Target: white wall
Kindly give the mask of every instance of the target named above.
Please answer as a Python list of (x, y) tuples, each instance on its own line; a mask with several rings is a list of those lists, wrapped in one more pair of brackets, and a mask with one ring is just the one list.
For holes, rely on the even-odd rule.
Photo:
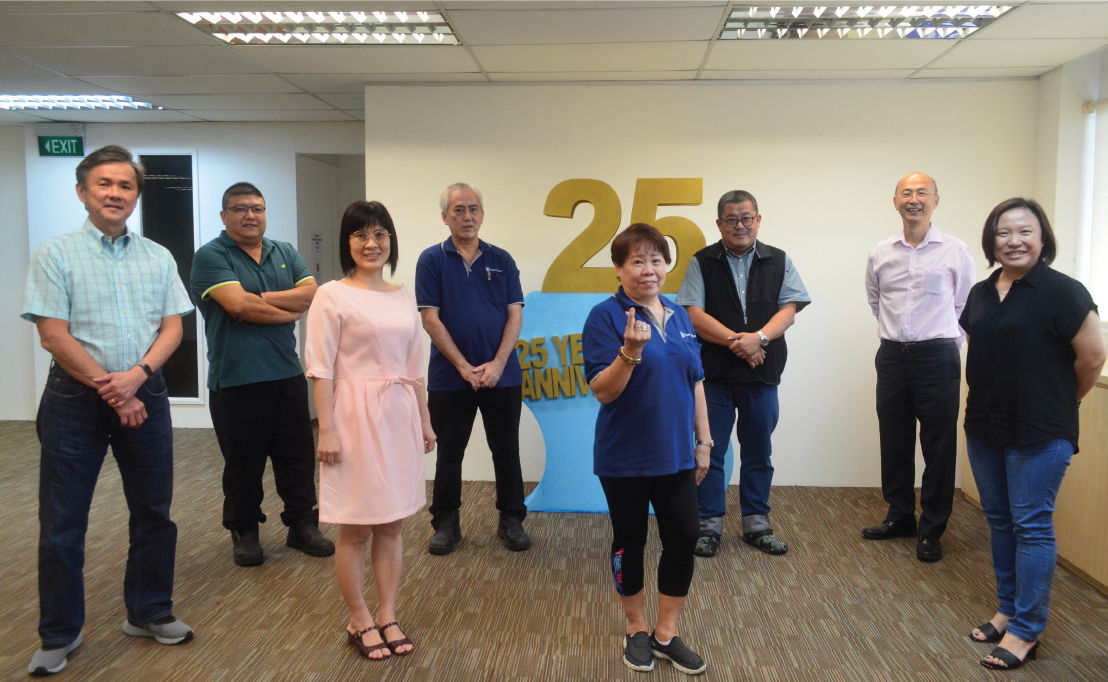
[(0, 250), (0, 275), (11, 285), (4, 288), (10, 293), (0, 299), (0, 318), (6, 331), (0, 335), (0, 357), (5, 358), (5, 386), (0, 403), (0, 420), (34, 420), (37, 392), (31, 360), (37, 340), (31, 324), (17, 319), (23, 307), (24, 282), (28, 264), (27, 204), (23, 126), (0, 126), (0, 205), (3, 209), (3, 240), (5, 247)]
[[(814, 300), (789, 333), (790, 359), (781, 389), (782, 416), (775, 438), (776, 484), (877, 486), (879, 477), (873, 360), (878, 338), (862, 287), (865, 258), (874, 242), (901, 229), (891, 201), (896, 180), (917, 169), (937, 177), (941, 198), (935, 222), (974, 246), (985, 215), (1001, 199), (1035, 189), (1035, 146), (1035, 133), (1037, 84), (1033, 81), (976, 82), (848, 83), (801, 85), (674, 84), (624, 85), (386, 86), (367, 88), (366, 170), (368, 193), (388, 206), (400, 231), (402, 254), (397, 279), (411, 283), (417, 250), (447, 236), (436, 207), (439, 190), (451, 181), (468, 181), (483, 190), (487, 206), (482, 238), (508, 249), (520, 264), (524, 292), (538, 290), (552, 258), (589, 223), (592, 211), (583, 205), (573, 220), (545, 217), (542, 210), (549, 189), (568, 178), (597, 178), (610, 184), (620, 196), (626, 226), (636, 177), (703, 177), (704, 199), (702, 206), (665, 208), (660, 215), (682, 215), (696, 221), (710, 241), (715, 241), (714, 202), (726, 189), (743, 188), (757, 195), (764, 218), (760, 237), (790, 252)], [(522, 446), (525, 471), (542, 471), (543, 446), (528, 414)], [(465, 477), (486, 479), (492, 475), (480, 433), (474, 432)]]
[[(90, 151), (107, 144), (120, 144), (136, 154), (160, 152), (188, 152), (196, 154), (199, 234), (199, 246), (214, 238), (223, 228), (219, 215), (222, 192), (236, 181), (251, 181), (267, 196), (267, 236), (284, 241), (297, 243), (297, 216), (295, 159), (298, 152), (326, 154), (361, 152), (363, 128), (359, 123), (250, 124), (88, 124), (84, 148)], [(38, 157), (34, 126), (25, 126), (21, 132), (26, 166), (27, 206), (27, 241), (22, 253), (28, 254), (44, 240), (80, 226), (86, 215), (74, 192), (74, 171), (79, 159)], [(210, 418), (206, 404), (173, 405), (174, 425), (181, 427), (210, 427)], [(22, 299), (27, 258), (20, 268), (5, 268), (0, 275)], [(35, 386), (43, 385), (50, 358), (42, 349), (35, 352)]]

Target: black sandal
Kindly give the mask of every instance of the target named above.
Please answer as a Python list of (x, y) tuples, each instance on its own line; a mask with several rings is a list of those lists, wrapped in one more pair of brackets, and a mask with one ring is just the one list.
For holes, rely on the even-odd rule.
[[(372, 645), (366, 645), (362, 640), (362, 636), (379, 628), (374, 625), (356, 632), (347, 631), (348, 637), (348, 643), (356, 647), (361, 655), (370, 660), (386, 660), (391, 654), (391, 648), (384, 642)], [(378, 657), (369, 656), (372, 653), (383, 649), (388, 650), (389, 654)]]
[(1001, 641), (1006, 630), (999, 631), (988, 621), (975, 628), (985, 636), (982, 638), (975, 637), (972, 631), (968, 636), (970, 640), (979, 643), (995, 643)]
[[(399, 656), (405, 656), (414, 652), (414, 644), (410, 638), (406, 636), (397, 640), (389, 640), (384, 634), (385, 630), (391, 627), (395, 627), (403, 633), (402, 629), (397, 621), (392, 621), (380, 627), (380, 631), (385, 644), (392, 654)], [(396, 650), (399, 648), (406, 645), (412, 648), (402, 652)]]
[(985, 660), (980, 661), (981, 665), (987, 668), (995, 670), (1013, 670), (1018, 668), (1027, 661), (1036, 659), (1039, 642), (1035, 642), (1028, 651), (1024, 659), (1020, 659), (1010, 651), (1002, 647), (995, 647), (989, 656), (998, 659), (1005, 664), (1001, 665)]

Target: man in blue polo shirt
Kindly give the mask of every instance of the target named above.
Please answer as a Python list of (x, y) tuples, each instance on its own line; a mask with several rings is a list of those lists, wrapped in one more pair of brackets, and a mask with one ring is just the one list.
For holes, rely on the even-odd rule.
[(223, 524), (232, 534), (234, 562), (241, 566), (257, 566), (264, 561), (257, 525), (267, 519), (260, 509), (263, 496), (262, 479), (267, 457), (272, 461), (276, 488), (285, 505), (281, 520), (288, 527), (287, 546), (321, 558), (334, 553), (334, 544), (319, 533), (316, 507), (314, 443), (307, 400), (307, 385), (296, 349), (294, 326), (313, 299), (317, 285), (292, 245), (264, 238), (267, 206), (259, 189), (249, 183), (236, 183), (224, 192), (220, 214), (226, 230), (195, 253), (189, 285), (194, 302), (204, 318), (208, 357), (209, 410), (225, 462), (223, 477)]
[(484, 217), (482, 193), (463, 182), (449, 185), (440, 196), (441, 217), (451, 233), (448, 239), (423, 251), (416, 268), (416, 296), (424, 327), (433, 342), (428, 371), (428, 405), (433, 428), (438, 437), (436, 472), (430, 511), (435, 532), (427, 550), (434, 555), (450, 554), (462, 539), (459, 519), (462, 462), (477, 411), (481, 412), (496, 477), (496, 506), (500, 514), (498, 536), (512, 552), (530, 549), (531, 541), (521, 524), (526, 514), (520, 465), (518, 429), (522, 403), (522, 374), (514, 349), (522, 323), (523, 297), (517, 267), (508, 253), (477, 238)]

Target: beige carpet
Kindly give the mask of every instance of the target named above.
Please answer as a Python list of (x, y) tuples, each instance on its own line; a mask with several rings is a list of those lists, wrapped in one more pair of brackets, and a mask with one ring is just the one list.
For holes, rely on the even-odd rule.
[[(620, 663), (622, 620), (607, 569), (609, 526), (605, 515), (532, 513), (526, 524), (536, 544), (530, 552), (510, 553), (496, 541), (492, 483), (467, 483), (464, 492), (464, 545), (450, 557), (432, 557), (424, 551), (430, 532), (425, 512), (408, 521), (399, 617), (418, 647), (413, 656), (381, 662), (362, 660), (344, 641), (345, 611), (333, 579), (330, 559), (313, 559), (287, 548), (269, 473), (262, 538), (267, 560), (262, 567), (240, 568), (231, 564), (229, 535), (220, 527), (220, 457), (212, 431), (179, 429), (174, 517), (179, 526), (175, 613), (197, 630), (195, 641), (171, 648), (123, 636), (122, 575), (127, 543), (125, 507), (114, 462), (108, 457), (92, 508), (86, 567), (87, 603), (85, 642), (58, 679), (143, 680), (661, 680), (688, 680), (662, 661), (653, 673), (633, 673)], [(779, 487), (773, 494), (775, 528), (792, 549), (783, 557), (765, 556), (737, 539), (737, 515), (729, 516), (721, 556), (699, 560), (681, 634), (709, 663), (705, 680), (935, 680), (1020, 679), (1101, 680), (1108, 678), (1108, 599), (1064, 569), (1057, 570), (1050, 620), (1037, 661), (1014, 673), (990, 673), (976, 663), (989, 647), (968, 642), (966, 632), (994, 611), (987, 531), (980, 511), (959, 499), (944, 543), (947, 558), (931, 566), (915, 560), (912, 540), (862, 541), (859, 526), (880, 520), (884, 505), (876, 489)], [(36, 569), (38, 446), (31, 422), (0, 422), (0, 661), (0, 677), (20, 680), (38, 642)], [(657, 541), (652, 539), (647, 562), (657, 561)], [(729, 509), (737, 508), (737, 490), (730, 489)], [(652, 589), (654, 570), (648, 562), (648, 590)]]

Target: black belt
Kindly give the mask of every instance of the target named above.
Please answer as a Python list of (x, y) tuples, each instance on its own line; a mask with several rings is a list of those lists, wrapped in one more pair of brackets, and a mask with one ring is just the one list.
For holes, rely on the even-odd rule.
[(915, 349), (921, 350), (936, 347), (956, 345), (956, 339), (948, 338), (937, 338), (919, 341), (901, 342), (884, 339), (881, 339), (881, 345), (902, 352), (909, 352)]

